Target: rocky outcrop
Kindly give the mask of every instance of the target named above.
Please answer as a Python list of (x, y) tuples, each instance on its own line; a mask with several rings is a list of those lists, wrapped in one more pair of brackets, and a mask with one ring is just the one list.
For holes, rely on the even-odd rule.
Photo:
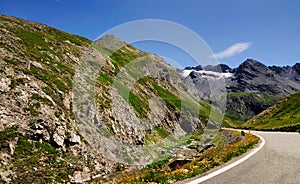
[(268, 94), (258, 92), (254, 93), (255, 92), (251, 93), (236, 93), (228, 94), (227, 103), (227, 110), (226, 115), (230, 118), (234, 120), (238, 120), (244, 122), (248, 120), (266, 109), (274, 104), (279, 100), (281, 99), (280, 97), (276, 97), (268, 95)]

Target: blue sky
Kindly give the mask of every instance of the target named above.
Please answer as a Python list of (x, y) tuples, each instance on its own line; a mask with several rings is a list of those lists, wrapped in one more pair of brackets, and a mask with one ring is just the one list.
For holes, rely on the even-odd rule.
[[(0, 0), (0, 13), (14, 16), (46, 24), (68, 32), (86, 37), (92, 40), (96, 39), (100, 35), (111, 28), (130, 21), (142, 19), (160, 19), (172, 21), (183, 25), (192, 30), (205, 40), (220, 62), (235, 67), (246, 59), (251, 58), (256, 59), (268, 65), (292, 65), (297, 62), (300, 62), (300, 1), (296, 0), (202, 0), (152, 0), (150, 1), (142, 0), (49, 0), (45, 1), (37, 0)], [(176, 61), (182, 67), (189, 65), (198, 65), (191, 58), (178, 49), (165, 44), (152, 42), (134, 44), (140, 49), (158, 54)]]

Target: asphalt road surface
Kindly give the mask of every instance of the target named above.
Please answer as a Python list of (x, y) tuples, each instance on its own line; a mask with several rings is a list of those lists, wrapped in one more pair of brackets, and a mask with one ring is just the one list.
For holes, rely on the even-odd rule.
[(300, 134), (296, 133), (254, 132), (259, 135), (265, 139), (265, 145), (255, 154), (247, 160), (232, 168), (206, 181), (202, 182), (204, 184), (300, 184)]

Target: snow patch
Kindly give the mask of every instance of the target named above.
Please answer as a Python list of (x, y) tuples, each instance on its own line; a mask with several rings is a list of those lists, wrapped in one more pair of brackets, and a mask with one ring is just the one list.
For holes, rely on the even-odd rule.
[(211, 71), (202, 70), (198, 71), (194, 70), (183, 70), (182, 72), (182, 76), (184, 77), (188, 77), (190, 73), (194, 71), (195, 72), (201, 75), (201, 77), (209, 79), (220, 79), (233, 77), (234, 74), (232, 73), (226, 72), (228, 73), (223, 73)]
[(192, 71), (196, 71), (194, 70), (183, 70), (182, 72), (182, 76), (185, 77), (189, 76), (189, 75)]

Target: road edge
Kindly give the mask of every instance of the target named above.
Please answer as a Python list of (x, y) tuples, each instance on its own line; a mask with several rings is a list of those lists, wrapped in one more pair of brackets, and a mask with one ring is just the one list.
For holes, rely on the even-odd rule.
[(250, 132), (254, 135), (260, 138), (261, 141), (259, 145), (251, 150), (251, 151), (241, 158), (236, 161), (219, 169), (213, 172), (208, 174), (208, 175), (203, 176), (192, 181), (187, 182), (187, 184), (198, 184), (210, 179), (216, 176), (221, 174), (221, 173), (225, 172), (238, 165), (250, 158), (263, 148), (263, 147), (265, 144), (265, 139), (261, 136), (255, 133), (256, 132)]

